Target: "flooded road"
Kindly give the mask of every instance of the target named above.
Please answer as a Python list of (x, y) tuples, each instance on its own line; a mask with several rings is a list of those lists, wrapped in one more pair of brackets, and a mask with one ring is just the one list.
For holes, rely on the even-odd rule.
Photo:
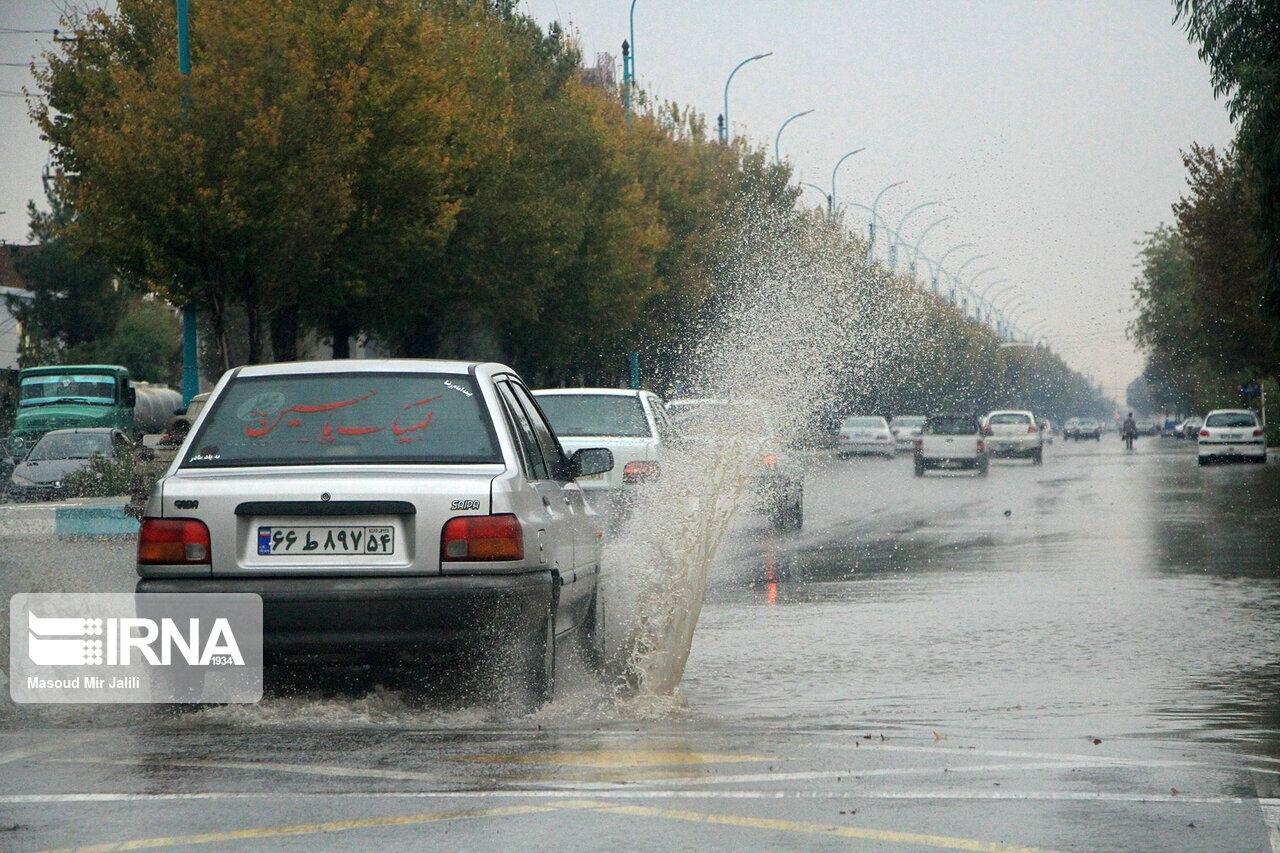
[[(1280, 465), (1200, 468), (1183, 442), (1147, 438), (1129, 455), (1113, 436), (1099, 443), (1052, 445), (1043, 467), (997, 461), (985, 481), (958, 474), (913, 478), (909, 459), (827, 461), (807, 478), (805, 531), (778, 537), (753, 515), (741, 518), (718, 556), (680, 693), (673, 700), (619, 698), (572, 660), (564, 661), (560, 696), (533, 716), (510, 718), (447, 694), (422, 700), (358, 680), (244, 707), (211, 708), (169, 717), (149, 708), (17, 708), (6, 703), (0, 716), (0, 849), (135, 842), (150, 846), (428, 847), (507, 850), (518, 836), (522, 847), (684, 849), (781, 846), (798, 848), (1280, 850)], [(9, 529), (0, 545), (4, 595), (33, 589), (120, 591), (132, 588), (130, 545), (60, 542)]]

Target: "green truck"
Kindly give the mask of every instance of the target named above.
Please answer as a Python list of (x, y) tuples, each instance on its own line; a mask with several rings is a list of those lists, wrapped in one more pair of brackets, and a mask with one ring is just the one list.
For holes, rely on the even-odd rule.
[(17, 414), (10, 435), (9, 454), (21, 460), (45, 433), (58, 429), (104, 427), (118, 428), (139, 441), (144, 434), (161, 432), (182, 404), (181, 396), (174, 390), (161, 386), (131, 381), (126, 367), (112, 365), (58, 365), (29, 368), (19, 372)]

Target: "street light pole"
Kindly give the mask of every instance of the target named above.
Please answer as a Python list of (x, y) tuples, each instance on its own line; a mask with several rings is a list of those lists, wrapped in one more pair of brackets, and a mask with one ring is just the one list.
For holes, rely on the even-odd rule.
[(971, 264), (978, 260), (987, 258), (987, 254), (980, 254), (972, 257), (960, 266), (952, 276), (952, 286), (949, 292), (949, 300), (952, 305), (956, 305), (957, 287), (964, 270)]
[(834, 215), (834, 206), (837, 195), (837, 188), (836, 184), (837, 174), (840, 167), (845, 161), (854, 155), (863, 151), (866, 147), (862, 147), (849, 152), (843, 155), (836, 163), (832, 170), (831, 185), (831, 191), (829, 197), (832, 215)]
[[(974, 274), (967, 287), (967, 291), (977, 297), (974, 286), (977, 280), (982, 276), (991, 272), (998, 270), (999, 266), (993, 266), (984, 269)], [(976, 319), (980, 320), (980, 302), (975, 301), (975, 315)]]
[[(182, 356), (182, 396), (184, 406), (188, 405), (193, 397), (199, 393), (198, 338), (197, 310), (194, 301), (190, 301), (183, 308)], [(178, 64), (182, 80), (182, 111), (184, 124), (188, 121), (190, 104), (190, 85), (189, 81), (191, 69), (190, 48), (190, 30), (188, 0), (176, 0)]]
[(938, 295), (938, 278), (948, 257), (955, 252), (965, 249), (973, 248), (976, 244), (968, 243), (963, 243), (949, 249), (937, 262), (934, 267), (934, 271), (931, 288), (934, 294)]
[(940, 204), (939, 202), (933, 201), (929, 201), (915, 206), (909, 210), (901, 217), (898, 225), (895, 230), (899, 236), (890, 244), (889, 257), (889, 261), (890, 267), (896, 271), (897, 248), (900, 236), (903, 232), (903, 228), (907, 219), (916, 212), (923, 209)]
[(721, 142), (726, 144), (729, 140), (729, 88), (734, 77), (743, 66), (749, 63), (772, 55), (771, 51), (749, 57), (737, 64), (728, 76), (724, 87), (723, 120), (721, 134)]
[(793, 121), (799, 118), (814, 113), (814, 108), (795, 114), (786, 119), (779, 128), (775, 136), (775, 163), (781, 164), (780, 149), (780, 140), (783, 130)]
[(871, 210), (872, 214), (869, 233), (869, 243), (868, 258), (873, 260), (874, 254), (876, 232), (878, 216), (878, 204), (885, 193), (896, 187), (906, 183), (906, 180), (893, 182), (880, 191), (875, 198)]
[(832, 203), (832, 199), (823, 188), (816, 184), (810, 182), (800, 181), (801, 186), (813, 189), (819, 192), (824, 198), (827, 203), (829, 215), (831, 215)]
[(917, 264), (922, 244), (927, 235), (934, 227), (950, 220), (952, 216), (945, 216), (934, 221), (924, 228), (918, 237), (912, 251), (912, 259), (910, 265), (910, 273), (914, 281), (915, 278)]

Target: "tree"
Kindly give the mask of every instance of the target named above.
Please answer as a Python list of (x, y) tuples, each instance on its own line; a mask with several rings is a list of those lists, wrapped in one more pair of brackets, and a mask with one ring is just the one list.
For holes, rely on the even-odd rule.
[(1237, 144), (1256, 189), (1258, 200), (1254, 216), (1264, 252), (1260, 281), (1273, 335), (1280, 334), (1280, 146), (1275, 143), (1280, 137), (1280, 6), (1274, 2), (1254, 0), (1175, 0), (1177, 19), (1183, 22), (1189, 37), (1200, 45), (1200, 55), (1210, 66), (1215, 94), (1227, 97), (1231, 115), (1238, 125)]

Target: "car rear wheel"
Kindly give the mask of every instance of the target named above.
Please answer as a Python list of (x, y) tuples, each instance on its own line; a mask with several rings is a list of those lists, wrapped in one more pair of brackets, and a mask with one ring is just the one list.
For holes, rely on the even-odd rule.
[(541, 623), (533, 632), (514, 642), (516, 692), (525, 710), (533, 711), (552, 699), (554, 694), (556, 655), (556, 602), (553, 596)]
[(1043, 465), (1043, 449), (1040, 448), (1033, 451), (1032, 458), (1033, 465)]
[(918, 459), (914, 463), (914, 475), (917, 477), (924, 477), (925, 469), (924, 463)]
[(600, 623), (599, 587), (597, 582), (597, 590), (593, 593), (592, 600), (579, 633), (582, 656), (587, 665), (597, 671), (603, 670), (604, 662), (604, 654), (602, 634)]
[(989, 472), (989, 465), (988, 460), (984, 457), (979, 460), (977, 464), (977, 476), (983, 478), (987, 477)]

